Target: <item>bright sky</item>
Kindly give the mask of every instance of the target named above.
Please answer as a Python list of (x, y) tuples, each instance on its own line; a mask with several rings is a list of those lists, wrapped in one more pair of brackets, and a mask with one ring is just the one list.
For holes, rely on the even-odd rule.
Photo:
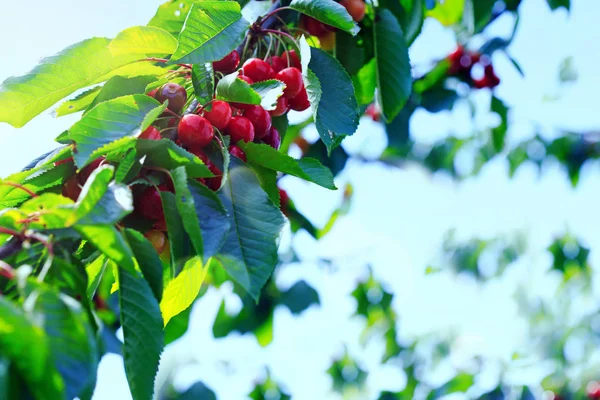
[[(301, 232), (292, 241), (304, 262), (283, 269), (276, 280), (284, 287), (303, 277), (321, 293), (322, 307), (312, 308), (296, 319), (285, 309), (276, 310), (274, 343), (263, 350), (251, 335), (213, 340), (210, 327), (224, 295), (233, 309), (237, 306), (228, 286), (210, 291), (195, 307), (190, 331), (183, 339), (168, 348), (163, 357), (162, 377), (178, 365), (190, 364), (174, 376), (182, 388), (201, 378), (223, 398), (238, 399), (249, 393), (266, 365), (297, 399), (338, 399), (330, 390), (331, 380), (323, 373), (345, 344), (370, 372), (365, 398), (375, 398), (380, 389), (402, 389), (403, 375), (396, 367), (378, 365), (382, 344), (374, 341), (362, 349), (357, 340), (365, 322), (352, 316), (355, 306), (349, 295), (370, 263), (376, 275), (395, 292), (394, 306), (401, 316), (399, 330), (404, 339), (430, 333), (438, 335), (457, 334), (455, 348), (462, 357), (478, 352), (507, 362), (518, 347), (526, 346), (527, 333), (512, 294), (518, 286), (527, 286), (530, 296), (551, 297), (558, 279), (545, 273), (552, 258), (545, 250), (553, 238), (568, 230), (577, 234), (592, 249), (599, 248), (597, 201), (600, 190), (599, 164), (587, 165), (577, 188), (572, 190), (563, 171), (553, 164), (539, 177), (533, 167), (523, 166), (512, 180), (507, 179), (507, 162), (500, 160), (489, 163), (477, 177), (458, 184), (443, 176), (432, 176), (420, 168), (391, 169), (380, 165), (351, 162), (338, 180), (338, 188), (349, 180), (356, 188), (353, 209), (320, 244)], [(514, 142), (538, 132), (553, 136), (555, 128), (580, 129), (600, 127), (596, 96), (600, 90), (598, 78), (600, 30), (595, 29), (600, 3), (593, 0), (574, 0), (570, 18), (563, 10), (551, 14), (544, 0), (524, 0), (520, 28), (510, 51), (526, 73), (521, 79), (508, 60), (499, 54), (493, 61), (502, 82), (496, 94), (512, 107), (509, 140)], [(1, 37), (0, 52), (10, 62), (0, 63), (0, 80), (29, 71), (41, 57), (54, 54), (70, 44), (92, 36), (113, 36), (125, 27), (147, 23), (161, 0), (108, 0), (92, 3), (72, 0), (32, 0), (26, 3), (0, 2), (0, 15), (6, 16), (0, 28)], [(458, 239), (487, 238), (525, 233), (529, 252), (503, 276), (481, 287), (467, 279), (455, 277), (446, 272), (425, 276), (424, 269), (439, 256), (441, 240), (450, 229), (455, 229)], [(0, 124), (0, 177), (15, 171), (43, 152), (53, 148), (53, 139), (76, 120), (71, 117), (54, 119), (48, 111), (20, 130)], [(412, 121), (412, 134), (421, 141), (430, 142), (451, 133), (463, 137), (495, 122), (488, 114), (490, 93), (482, 90), (475, 96), (478, 112), (473, 125), (466, 104), (458, 104), (454, 111), (433, 115), (420, 110)], [(283, 184), (302, 211), (318, 225), (323, 224), (342, 196), (290, 178)], [(430, 20), (410, 53), (415, 65), (426, 65), (434, 58), (442, 58), (454, 49), (453, 34)], [(129, 398), (120, 358), (110, 355), (102, 361), (95, 400)], [(375, 157), (386, 144), (381, 128), (365, 118), (359, 132), (345, 145), (348, 150)], [(559, 63), (567, 56), (573, 56), (580, 79), (573, 85), (558, 86)], [(506, 36), (512, 25), (509, 17), (496, 21), (491, 31)], [(334, 271), (315, 264), (319, 256), (336, 258)], [(590, 255), (591, 265), (600, 265), (600, 256), (593, 250)], [(494, 377), (480, 382), (481, 386), (494, 386)], [(453, 366), (461, 365), (461, 357), (452, 358)], [(558, 96), (559, 100), (550, 103), (543, 98)], [(535, 381), (535, 372), (522, 378)], [(290, 246), (289, 236), (282, 245)]]

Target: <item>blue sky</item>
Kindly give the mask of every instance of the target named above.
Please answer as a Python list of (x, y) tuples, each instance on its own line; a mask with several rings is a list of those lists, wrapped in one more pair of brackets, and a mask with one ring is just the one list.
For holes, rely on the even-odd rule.
[[(352, 161), (338, 179), (338, 187), (349, 181), (355, 186), (355, 199), (352, 210), (322, 242), (315, 242), (305, 233), (283, 238), (282, 247), (293, 246), (301, 253), (302, 262), (283, 269), (276, 280), (284, 287), (303, 277), (321, 291), (322, 307), (310, 309), (297, 319), (286, 310), (276, 311), (274, 343), (263, 350), (252, 336), (234, 337), (226, 340), (213, 340), (209, 329), (223, 297), (232, 311), (240, 305), (227, 285), (219, 290), (211, 290), (195, 307), (190, 332), (163, 355), (162, 378), (174, 367), (176, 381), (182, 388), (201, 378), (225, 398), (240, 398), (249, 392), (266, 363), (298, 399), (340, 398), (329, 390), (331, 384), (324, 372), (344, 345), (371, 371), (363, 398), (373, 398), (380, 389), (401, 389), (404, 376), (397, 367), (377, 364), (382, 344), (374, 340), (364, 349), (357, 340), (365, 322), (352, 316), (354, 304), (348, 296), (369, 265), (396, 295), (394, 306), (399, 313), (401, 337), (409, 339), (428, 334), (453, 337), (453, 358), (439, 372), (440, 377), (465, 364), (471, 354), (484, 354), (492, 359), (489, 377), (478, 383), (481, 387), (494, 385), (494, 365), (509, 361), (516, 349), (528, 349), (528, 334), (513, 295), (522, 286), (532, 298), (551, 299), (560, 277), (546, 273), (551, 259), (545, 249), (554, 237), (571, 230), (591, 248), (591, 265), (600, 265), (597, 203), (600, 187), (597, 162), (586, 167), (577, 188), (573, 190), (559, 165), (548, 165), (541, 177), (532, 166), (523, 166), (511, 181), (507, 176), (507, 163), (501, 159), (490, 162), (477, 177), (457, 183), (442, 175), (433, 176), (415, 165), (400, 169)], [(502, 82), (496, 94), (512, 107), (509, 140), (513, 144), (538, 132), (553, 137), (557, 128), (578, 130), (600, 128), (597, 95), (600, 91), (598, 75), (600, 32), (596, 27), (600, 4), (594, 0), (574, 0), (570, 18), (563, 10), (551, 14), (544, 0), (523, 0), (521, 25), (509, 53), (522, 65), (526, 77), (521, 79), (507, 59), (499, 54), (493, 61)], [(102, 2), (32, 0), (26, 3), (1, 2), (0, 15), (5, 16), (1, 31), (0, 53), (11, 62), (0, 63), (0, 79), (25, 73), (42, 57), (53, 54), (70, 44), (92, 36), (113, 36), (125, 27), (147, 23), (161, 0), (106, 0)], [(481, 286), (468, 279), (445, 272), (425, 276), (426, 267), (439, 259), (443, 236), (452, 228), (459, 239), (525, 235), (529, 251), (506, 274)], [(53, 118), (48, 111), (20, 130), (0, 123), (0, 177), (16, 171), (38, 155), (52, 148), (54, 137), (75, 121), (75, 117)], [(497, 122), (488, 114), (490, 93), (482, 90), (472, 96), (478, 112), (472, 122), (467, 103), (458, 103), (454, 110), (433, 115), (420, 110), (410, 122), (413, 136), (426, 143), (447, 135), (468, 136)], [(342, 195), (287, 177), (282, 183), (303, 212), (318, 224), (324, 223)], [(428, 65), (432, 59), (442, 58), (455, 48), (453, 33), (430, 20), (410, 52), (414, 65)], [(102, 362), (96, 399), (127, 398), (128, 393), (120, 359), (111, 355)], [(364, 118), (360, 131), (344, 146), (351, 152), (375, 158), (386, 145), (382, 128)], [(575, 84), (560, 86), (558, 81), (559, 64), (567, 56), (573, 56), (579, 79)], [(512, 26), (509, 16), (496, 21), (489, 32), (507, 36)], [(324, 269), (316, 263), (319, 257), (335, 258), (334, 270)], [(520, 375), (518, 368), (512, 372), (516, 379), (536, 381), (536, 369)], [(590, 355), (590, 360), (600, 361), (598, 355)], [(598, 273), (594, 293), (598, 295)]]

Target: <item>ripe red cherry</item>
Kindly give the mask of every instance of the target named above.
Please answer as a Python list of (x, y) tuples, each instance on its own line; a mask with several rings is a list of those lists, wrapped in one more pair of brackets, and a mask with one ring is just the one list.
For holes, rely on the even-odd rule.
[(269, 130), (269, 134), (262, 139), (262, 141), (277, 150), (280, 148), (281, 142), (281, 137), (277, 129), (273, 127)]
[(302, 22), (305, 26), (306, 30), (310, 35), (319, 37), (323, 35), (328, 32), (327, 28), (323, 23), (313, 18), (306, 16), (302, 16)]
[(187, 94), (185, 88), (178, 84), (174, 83), (167, 83), (160, 87), (155, 94), (155, 99), (162, 103), (164, 103), (167, 99), (169, 102), (167, 108), (175, 113), (179, 113), (183, 108), (187, 100)]
[(371, 117), (373, 121), (377, 122), (381, 120), (381, 112), (375, 103), (371, 103), (366, 109), (365, 114)]
[(158, 140), (162, 139), (160, 132), (156, 127), (153, 126), (149, 126), (145, 131), (140, 134), (139, 138), (141, 139), (154, 140)]
[(290, 199), (289, 196), (285, 190), (280, 188), (279, 187), (280, 207), (281, 211), (287, 216)]
[(240, 56), (236, 49), (234, 50), (222, 59), (213, 63), (213, 70), (227, 74), (231, 73), (236, 70), (240, 62)]
[(71, 177), (63, 184), (62, 191), (62, 196), (69, 198), (74, 201), (78, 201), (77, 200), (81, 192), (81, 188), (78, 183), (76, 175)]
[(284, 90), (283, 95), (289, 99), (297, 96), (304, 87), (304, 84), (301, 71), (294, 67), (282, 69), (274, 78), (286, 84), (286, 88)]
[(167, 241), (166, 235), (161, 231), (156, 229), (152, 229), (147, 231), (144, 235), (150, 242), (158, 254), (161, 254), (165, 249)]
[(253, 84), (254, 83), (252, 79), (251, 80), (248, 76), (242, 75), (238, 75), (238, 77), (237, 78), (244, 81), (249, 84)]
[(260, 59), (256, 58), (251, 58), (245, 62), (242, 68), (244, 75), (249, 77), (253, 82), (258, 82), (266, 80), (273, 78), (275, 74), (272, 67), (266, 62)]
[(160, 196), (160, 192), (154, 187), (149, 187), (144, 190), (136, 200), (136, 208), (139, 212), (142, 217), (151, 220), (158, 220), (160, 221), (164, 219), (164, 211), (162, 207), (162, 201)]
[(252, 105), (245, 110), (243, 115), (251, 122), (254, 128), (254, 136), (259, 139), (260, 139), (267, 135), (271, 127), (272, 123), (271, 116), (265, 109), (258, 105)]
[(255, 136), (254, 127), (252, 123), (248, 118), (244, 117), (232, 117), (230, 122), (225, 131), (229, 135), (231, 136), (231, 142), (236, 143), (242, 140), (245, 142), (249, 142), (253, 141)]
[(156, 93), (158, 89), (155, 89), (151, 90), (151, 91), (147, 93), (147, 96), (153, 97), (154, 98)]
[(183, 117), (179, 123), (178, 128), (178, 136), (180, 141), (187, 147), (193, 148), (204, 147), (210, 143), (214, 137), (214, 129), (211, 123), (206, 118), (193, 114), (188, 114)]
[(297, 111), (303, 111), (309, 108), (310, 104), (307, 93), (306, 88), (303, 88), (297, 96), (291, 99), (289, 99), (289, 104), (291, 109)]
[(80, 185), (84, 185), (85, 183), (89, 178), (93, 171), (99, 167), (100, 165), (104, 163), (105, 159), (104, 157), (101, 157), (94, 160), (89, 164), (82, 169), (81, 170), (77, 175), (77, 179)]
[(364, 18), (366, 6), (364, 0), (341, 0), (339, 4), (346, 8), (348, 12), (352, 17), (354, 21), (359, 22)]
[(287, 62), (286, 60), (279, 56), (271, 56), (267, 58), (267, 62), (272, 66), (274, 72), (277, 73), (283, 69), (288, 67)]
[(289, 108), (288, 101), (288, 99), (282, 96), (280, 97), (279, 97), (277, 101), (277, 105), (275, 109), (270, 111), (269, 112), (272, 117), (277, 117), (283, 115), (288, 112)]
[(212, 103), (211, 110), (203, 112), (203, 116), (216, 128), (220, 131), (224, 131), (230, 120), (232, 116), (232, 111), (230, 106), (227, 102), (218, 100)]
[(245, 154), (241, 148), (235, 145), (233, 145), (229, 147), (229, 152), (231, 155), (236, 157), (240, 159), (245, 162), (247, 161), (246, 155)]
[(298, 69), (302, 72), (302, 65), (300, 61), (299, 57), (295, 50), (290, 50), (290, 51), (283, 52), (282, 57), (286, 63), (289, 63), (289, 65)]
[(206, 164), (208, 168), (215, 176), (216, 177), (206, 178), (204, 180), (206, 184), (211, 190), (215, 191), (219, 190), (220, 187), (222, 182), (222, 174), (223, 174), (221, 170), (209, 160)]

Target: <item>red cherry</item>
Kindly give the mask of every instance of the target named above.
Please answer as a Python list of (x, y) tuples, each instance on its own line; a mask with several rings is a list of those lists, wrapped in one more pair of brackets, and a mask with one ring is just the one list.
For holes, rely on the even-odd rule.
[(136, 200), (136, 208), (139, 212), (142, 217), (151, 220), (159, 220), (159, 221), (164, 219), (164, 211), (162, 207), (162, 201), (160, 196), (160, 192), (154, 187), (147, 187)]
[(240, 56), (236, 49), (234, 50), (222, 59), (218, 61), (213, 62), (213, 68), (214, 70), (222, 73), (227, 74), (231, 73), (236, 70), (240, 62)]
[(204, 164), (208, 165), (209, 159), (205, 152), (201, 150), (196, 148), (192, 148), (191, 150), (190, 148), (190, 152), (198, 157)]
[(261, 140), (266, 144), (267, 144), (277, 150), (280, 148), (281, 142), (281, 137), (278, 131), (275, 127), (272, 127), (269, 132), (270, 133)]
[(203, 112), (203, 116), (215, 127), (220, 131), (224, 130), (229, 122), (232, 116), (232, 111), (230, 105), (224, 101), (217, 100), (212, 103), (211, 110)]
[(306, 16), (302, 16), (302, 22), (305, 26), (306, 30), (310, 35), (319, 37), (327, 33), (327, 29), (325, 25), (321, 22), (313, 18)]
[(214, 129), (211, 123), (206, 118), (193, 114), (186, 114), (180, 121), (178, 127), (178, 136), (184, 146), (192, 148), (204, 147), (210, 143), (214, 137)]
[(279, 187), (280, 207), (281, 211), (287, 216), (290, 199), (289, 196), (285, 190), (280, 188)]
[(63, 184), (62, 191), (62, 196), (69, 198), (74, 201), (78, 201), (77, 200), (81, 192), (81, 188), (77, 182), (77, 178), (75, 175), (70, 178)]
[(266, 62), (260, 59), (256, 58), (251, 58), (245, 62), (242, 68), (244, 75), (247, 76), (255, 82), (259, 82), (273, 78), (275, 74), (272, 67)]
[(242, 75), (238, 75), (238, 77), (237, 78), (244, 81), (249, 84), (253, 84), (254, 83), (252, 79), (251, 80), (248, 76)]
[(297, 111), (303, 111), (309, 108), (310, 107), (310, 103), (306, 89), (307, 88), (303, 88), (297, 96), (289, 100), (289, 104), (291, 109)]
[(240, 159), (245, 162), (247, 162), (247, 159), (245, 154), (241, 148), (235, 145), (233, 145), (229, 147), (229, 151), (231, 155), (236, 157)]
[(288, 67), (287, 62), (287, 61), (282, 58), (283, 57), (277, 56), (271, 56), (267, 58), (267, 62), (272, 66), (274, 72), (277, 73), (282, 70)]
[(269, 112), (272, 117), (277, 117), (283, 115), (288, 112), (289, 108), (288, 101), (288, 99), (282, 96), (280, 97), (279, 97), (277, 101), (277, 105), (275, 109), (270, 111)]
[(213, 174), (217, 176), (213, 177), (204, 179), (206, 184), (211, 190), (215, 191), (219, 190), (220, 187), (222, 182), (222, 171), (215, 165), (211, 162), (209, 161), (206, 165)]
[(300, 61), (299, 57), (295, 50), (290, 50), (290, 51), (283, 52), (282, 57), (286, 63), (289, 63), (289, 65), (298, 69), (302, 72), (302, 65)]
[(354, 21), (359, 22), (364, 18), (366, 6), (364, 0), (341, 0), (339, 4), (346, 8), (348, 12), (352, 17)]
[(164, 250), (166, 246), (167, 240), (166, 235), (160, 230), (154, 229), (147, 231), (144, 235), (150, 242), (158, 254), (161, 254)]
[(147, 96), (153, 97), (154, 98), (156, 93), (158, 89), (155, 89), (151, 90), (151, 91), (147, 93)]
[(145, 131), (140, 134), (139, 138), (141, 139), (154, 140), (158, 140), (162, 139), (160, 132), (156, 127), (153, 126), (149, 126)]
[(375, 104), (376, 103), (371, 103), (367, 108), (365, 112), (365, 114), (371, 117), (373, 121), (377, 122), (381, 120), (381, 112)]
[(282, 69), (274, 78), (286, 84), (283, 94), (287, 99), (292, 98), (297, 96), (304, 87), (304, 84), (301, 71), (294, 67)]
[(178, 84), (169, 82), (163, 85), (155, 94), (154, 98), (163, 104), (167, 99), (169, 102), (167, 108), (175, 113), (179, 113), (183, 108), (187, 100), (187, 93), (184, 87)]
[(232, 118), (225, 131), (229, 136), (230, 134), (232, 143), (236, 143), (242, 140), (245, 142), (249, 142), (253, 141), (255, 136), (254, 127), (252, 123), (248, 118), (244, 117), (232, 117)]
[(271, 127), (272, 122), (270, 114), (262, 107), (258, 105), (252, 105), (245, 110), (243, 115), (251, 122), (254, 128), (254, 136), (259, 139), (260, 139), (267, 135)]
[(77, 175), (77, 179), (80, 185), (84, 185), (94, 170), (98, 168), (100, 165), (104, 163), (105, 159), (105, 157), (101, 157), (94, 160), (89, 164), (82, 169), (81, 169)]

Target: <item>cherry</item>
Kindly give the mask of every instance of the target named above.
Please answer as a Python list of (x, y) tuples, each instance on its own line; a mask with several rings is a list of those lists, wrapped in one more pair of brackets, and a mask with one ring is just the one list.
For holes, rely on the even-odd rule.
[(139, 138), (142, 139), (154, 140), (158, 140), (162, 139), (160, 132), (156, 127), (152, 126), (149, 126), (145, 131), (140, 134)]
[(266, 144), (267, 144), (277, 150), (280, 148), (281, 142), (281, 137), (278, 131), (275, 127), (271, 127), (271, 128), (268, 135), (263, 138), (262, 141)]
[(207, 155), (201, 150), (196, 148), (192, 148), (190, 151), (190, 152), (198, 157), (204, 164), (208, 165), (209, 159)]
[(294, 67), (282, 69), (274, 78), (284, 83), (285, 83), (286, 87), (283, 92), (283, 96), (289, 99), (297, 96), (304, 87), (304, 84), (301, 71)]
[(175, 113), (179, 113), (183, 108), (187, 100), (187, 94), (185, 88), (178, 84), (174, 83), (167, 83), (160, 87), (155, 94), (154, 98), (163, 104), (167, 99), (169, 102), (167, 108)]
[(154, 229), (147, 231), (144, 235), (150, 242), (154, 248), (157, 253), (160, 254), (164, 251), (167, 240), (165, 233), (159, 230)]
[(289, 104), (291, 109), (297, 111), (303, 111), (309, 108), (310, 104), (307, 93), (306, 88), (303, 88), (299, 94), (295, 97), (289, 100)]
[(282, 58), (283, 57), (277, 56), (271, 56), (267, 58), (267, 62), (272, 66), (274, 72), (277, 73), (282, 70), (288, 67), (287, 62), (287, 61)]
[(244, 81), (249, 84), (253, 84), (254, 83), (252, 79), (251, 80), (248, 76), (242, 75), (238, 75), (238, 77), (237, 78)]
[(302, 65), (300, 61), (299, 57), (295, 50), (290, 50), (290, 51), (283, 52), (282, 57), (286, 63), (289, 63), (289, 65), (294, 67), (302, 71)]
[(280, 97), (279, 97), (277, 101), (277, 105), (275, 109), (270, 111), (269, 112), (272, 117), (277, 117), (283, 115), (288, 112), (289, 108), (288, 101), (288, 99), (282, 96)]
[(328, 31), (325, 24), (313, 18), (306, 16), (302, 16), (302, 22), (308, 33), (313, 36), (319, 37), (327, 33)]
[(224, 131), (230, 120), (232, 116), (232, 111), (230, 105), (224, 101), (217, 100), (212, 103), (211, 111), (203, 111), (203, 116), (216, 128), (220, 131)]
[(273, 78), (275, 74), (272, 67), (266, 62), (260, 59), (256, 58), (251, 58), (245, 62), (242, 68), (244, 75), (248, 76), (252, 81), (257, 82), (263, 81)]
[(158, 89), (155, 89), (151, 90), (151, 91), (147, 93), (147, 96), (153, 97), (154, 98), (156, 93)]
[(245, 110), (243, 115), (251, 122), (254, 128), (254, 136), (259, 139), (261, 139), (268, 134), (272, 124), (271, 116), (264, 108), (259, 105), (252, 105)]
[(336, 42), (336, 33), (334, 32), (327, 32), (327, 33), (320, 37), (319, 38), (320, 47), (324, 50), (327, 51), (331, 51), (335, 48)]
[(492, 65), (493, 64), (489, 64), (484, 67), (484, 77), (488, 79), (489, 83), (488, 87), (493, 88), (499, 85), (500, 84), (500, 80), (496, 74)]
[(218, 61), (213, 62), (213, 70), (226, 74), (230, 73), (236, 70), (240, 62), (240, 56), (236, 49), (234, 50), (222, 59)]
[(341, 0), (339, 4), (346, 8), (348, 12), (352, 17), (354, 21), (359, 22), (364, 19), (366, 6), (364, 0)]
[(62, 191), (62, 196), (69, 198), (74, 201), (78, 201), (77, 200), (81, 192), (81, 188), (77, 182), (77, 178), (75, 175), (70, 178), (63, 184)]
[(381, 120), (381, 112), (375, 103), (371, 103), (366, 109), (365, 114), (371, 117), (373, 121), (377, 122)]
[(193, 114), (187, 114), (179, 121), (178, 130), (179, 140), (187, 147), (193, 148), (204, 147), (210, 143), (214, 137), (214, 129), (212, 124), (205, 118), (201, 116)]
[(225, 131), (229, 136), (230, 134), (232, 143), (236, 143), (242, 140), (245, 142), (249, 142), (253, 141), (255, 136), (254, 127), (252, 123), (248, 118), (244, 117), (237, 117), (232, 117), (232, 118)]
[(105, 157), (101, 157), (94, 160), (89, 164), (82, 169), (81, 169), (77, 175), (77, 179), (80, 185), (84, 185), (85, 183), (89, 178), (93, 171), (99, 167), (105, 160)]
[(286, 215), (288, 214), (288, 209), (290, 200), (289, 196), (285, 190), (280, 188), (279, 187), (280, 207), (281, 211)]
[(215, 175), (217, 175), (215, 177), (207, 178), (204, 179), (206, 184), (211, 190), (216, 191), (220, 189), (222, 182), (222, 171), (215, 165), (209, 160), (206, 164), (209, 170)]
[(156, 221), (156, 220), (160, 221), (164, 220), (164, 211), (162, 206), (162, 202), (159, 190), (154, 187), (147, 187), (136, 200), (136, 208), (139, 212), (141, 216), (147, 219)]
[(231, 145), (229, 148), (229, 152), (231, 155), (236, 157), (245, 162), (247, 162), (247, 159), (245, 154), (241, 148), (235, 145)]

